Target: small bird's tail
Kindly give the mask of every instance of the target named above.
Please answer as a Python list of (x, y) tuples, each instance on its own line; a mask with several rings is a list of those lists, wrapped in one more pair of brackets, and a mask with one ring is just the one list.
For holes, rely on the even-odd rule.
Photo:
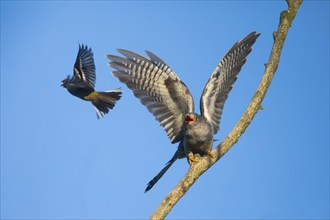
[(97, 94), (95, 98), (95, 99), (92, 100), (92, 104), (93, 104), (96, 110), (98, 119), (99, 118), (102, 117), (107, 113), (109, 112), (109, 109), (113, 109), (116, 103), (121, 97), (122, 92), (121, 88), (117, 88), (119, 89), (109, 91), (101, 92), (96, 92)]
[(151, 189), (165, 173), (178, 158), (181, 158), (181, 153), (182, 149), (179, 148), (175, 153), (172, 158), (168, 161), (163, 169), (149, 182), (145, 190), (145, 193)]

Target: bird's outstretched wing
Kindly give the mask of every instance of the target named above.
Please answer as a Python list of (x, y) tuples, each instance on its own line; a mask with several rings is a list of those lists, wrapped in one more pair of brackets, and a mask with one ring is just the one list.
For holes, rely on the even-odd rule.
[(219, 129), (219, 125), (224, 104), (233, 85), (237, 78), (242, 66), (246, 61), (247, 55), (251, 52), (251, 48), (260, 34), (261, 33), (252, 32), (240, 41), (236, 42), (233, 46), (222, 59), (217, 66), (213, 72), (205, 87), (202, 95), (200, 101), (200, 107), (201, 113), (206, 119), (212, 123), (215, 134)]
[(95, 67), (92, 50), (86, 46), (82, 45), (79, 45), (79, 49), (74, 67), (74, 76), (79, 78), (90, 86), (94, 88), (96, 76), (95, 75)]
[(167, 64), (151, 52), (147, 51), (146, 52), (150, 59), (126, 50), (117, 49), (123, 56), (123, 57), (107, 55), (107, 58), (111, 60), (110, 66), (116, 69), (113, 73), (119, 80), (127, 85), (133, 92), (136, 97), (140, 99), (141, 103), (146, 106), (156, 119), (164, 128), (168, 136), (172, 143), (176, 143), (182, 139), (182, 127), (184, 124), (184, 118), (186, 113), (194, 111), (194, 106), (193, 99), (187, 87)]

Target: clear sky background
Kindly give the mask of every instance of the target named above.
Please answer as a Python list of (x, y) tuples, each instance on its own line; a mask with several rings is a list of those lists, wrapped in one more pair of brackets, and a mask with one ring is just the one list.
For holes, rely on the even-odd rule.
[[(173, 155), (177, 146), (171, 144), (163, 129), (126, 86), (111, 75), (112, 70), (107, 64), (106, 54), (117, 54), (116, 48), (128, 49), (144, 55), (144, 50), (150, 50), (167, 62), (187, 85), (195, 99), (196, 110), (199, 114), (199, 98), (208, 79), (218, 62), (234, 43), (252, 31), (259, 31), (261, 35), (255, 44), (225, 105), (219, 133), (215, 135), (217, 145), (229, 133), (244, 111), (260, 81), (273, 44), (272, 34), (277, 28), (280, 12), (287, 8), (285, 1), (182, 1), (178, 2), (128, 1), (69, 1), (1, 1), (1, 219), (97, 219), (125, 219), (148, 218), (163, 199), (185, 174), (189, 167), (186, 160), (178, 160), (149, 193), (144, 193), (145, 186)], [(168, 219), (271, 219), (329, 219), (329, 1), (305, 1), (300, 8), (287, 37), (277, 72), (263, 103), (264, 110), (259, 112), (238, 143), (214, 166), (204, 174), (178, 203), (168, 215)], [(113, 110), (99, 121), (91, 104), (72, 96), (60, 86), (62, 80), (72, 72), (80, 42), (93, 48), (96, 69), (96, 90), (108, 90), (122, 87), (124, 94)]]

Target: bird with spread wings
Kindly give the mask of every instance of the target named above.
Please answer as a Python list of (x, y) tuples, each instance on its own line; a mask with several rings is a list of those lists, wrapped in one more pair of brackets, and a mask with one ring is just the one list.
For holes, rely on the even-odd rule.
[(113, 75), (126, 85), (141, 102), (154, 116), (166, 132), (172, 144), (179, 142), (178, 149), (162, 170), (149, 182), (145, 191), (146, 192), (151, 189), (177, 159), (187, 157), (189, 163), (197, 162), (193, 155), (198, 153), (202, 156), (208, 155), (212, 157), (213, 136), (218, 132), (219, 126), (224, 104), (243, 65), (246, 61), (246, 57), (252, 51), (252, 46), (261, 33), (252, 32), (241, 40), (235, 43), (218, 64), (213, 72), (206, 85), (200, 99), (200, 115), (195, 113), (193, 97), (187, 87), (180, 79), (174, 71), (161, 59), (147, 50), (146, 52), (149, 58), (144, 57), (133, 52), (121, 49), (117, 50), (124, 56), (106, 55), (110, 60), (109, 65), (114, 68)]
[(74, 66), (73, 76), (71, 78), (68, 74), (67, 78), (62, 81), (62, 86), (68, 90), (71, 94), (83, 100), (92, 102), (97, 114), (98, 119), (103, 116), (110, 111), (108, 109), (113, 109), (117, 101), (120, 99), (122, 92), (120, 88), (119, 89), (102, 92), (98, 92), (94, 90), (96, 77), (95, 72), (95, 66), (94, 62), (93, 53), (91, 49), (83, 45), (79, 45), (79, 49)]

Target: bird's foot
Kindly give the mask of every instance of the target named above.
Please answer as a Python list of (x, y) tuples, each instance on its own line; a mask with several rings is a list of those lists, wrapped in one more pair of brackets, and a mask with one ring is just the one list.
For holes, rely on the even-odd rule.
[(211, 150), (207, 150), (206, 154), (210, 156), (211, 158), (215, 158), (214, 157)]
[(195, 158), (193, 153), (189, 153), (188, 156), (188, 161), (191, 166), (193, 162), (197, 162), (200, 161)]

